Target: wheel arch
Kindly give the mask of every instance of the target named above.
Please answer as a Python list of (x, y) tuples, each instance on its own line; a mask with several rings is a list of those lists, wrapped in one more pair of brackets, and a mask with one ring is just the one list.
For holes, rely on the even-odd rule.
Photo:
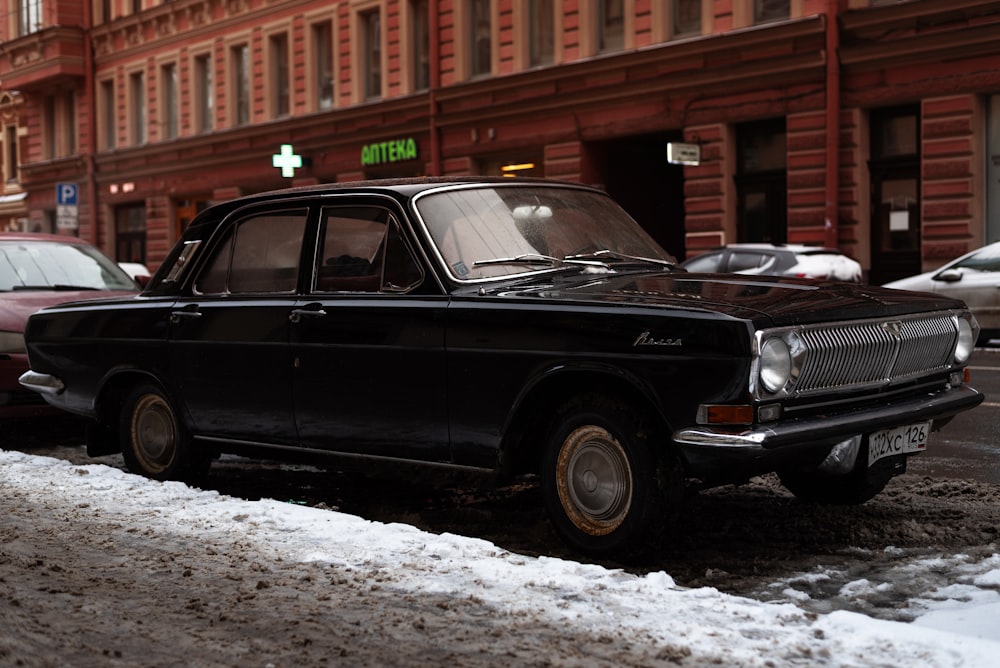
[(625, 369), (611, 365), (599, 364), (581, 364), (552, 367), (539, 374), (522, 390), (513, 406), (502, 434), (499, 457), (501, 471), (505, 477), (539, 472), (544, 440), (549, 420), (561, 406), (574, 398), (590, 394), (598, 394), (630, 404), (657, 422), (665, 435), (670, 433), (669, 423), (662, 411), (655, 392), (643, 379)]
[(94, 410), (96, 422), (88, 427), (87, 440), (88, 455), (93, 456), (120, 453), (121, 447), (119, 436), (119, 414), (124, 401), (130, 390), (139, 384), (145, 382), (153, 383), (167, 391), (165, 385), (153, 374), (144, 370), (133, 368), (120, 368), (112, 371), (103, 378), (96, 394)]

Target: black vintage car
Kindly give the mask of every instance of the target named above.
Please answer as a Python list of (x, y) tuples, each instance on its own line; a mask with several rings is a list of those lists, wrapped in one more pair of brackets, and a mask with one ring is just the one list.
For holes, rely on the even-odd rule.
[(979, 326), (961, 302), (930, 295), (834, 282), (687, 273), (603, 192), (572, 184), (516, 179), (461, 178), (323, 185), (250, 196), (213, 206), (192, 223), (140, 296), (47, 308), (31, 317), (26, 336), (31, 368), (21, 380), (56, 406), (91, 419), (87, 445), (92, 456), (121, 450), (130, 470), (157, 479), (182, 479), (206, 472), (212, 458), (223, 452), (280, 457), (300, 453), (490, 471), (506, 476), (538, 474), (552, 523), (571, 546), (594, 555), (626, 555), (651, 544), (668, 529), (686, 489), (743, 481), (773, 471), (803, 500), (860, 504), (876, 494), (951, 416), (980, 404), (982, 395), (967, 385), (966, 369)]

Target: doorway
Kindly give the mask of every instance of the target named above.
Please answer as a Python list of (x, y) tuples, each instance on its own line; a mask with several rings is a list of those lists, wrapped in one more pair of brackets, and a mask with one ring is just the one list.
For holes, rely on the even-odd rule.
[(871, 266), (868, 281), (876, 286), (921, 272), (920, 170), (919, 139), (919, 109), (916, 105), (872, 111), (871, 116), (871, 159), (869, 163), (871, 186)]
[(680, 132), (622, 138), (593, 147), (592, 155), (603, 163), (603, 181), (608, 194), (620, 204), (658, 244), (680, 261), (685, 258), (685, 211), (683, 166), (667, 163), (667, 144), (671, 141), (683, 141)]

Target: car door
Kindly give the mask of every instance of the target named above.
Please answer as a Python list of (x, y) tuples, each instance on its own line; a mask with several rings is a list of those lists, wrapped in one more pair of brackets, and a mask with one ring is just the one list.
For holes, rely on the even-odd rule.
[(320, 215), (316, 262), (309, 294), (300, 300), (292, 314), (293, 390), (299, 439), (302, 446), (368, 456), (386, 456), (445, 462), (449, 461), (444, 352), (444, 322), (447, 300), (443, 294), (418, 294), (424, 276), (403, 236), (397, 217), (389, 207), (377, 204), (349, 205), (325, 207)]
[(962, 267), (956, 270), (938, 273), (932, 281), (935, 292), (962, 300), (974, 313), (982, 329), (994, 330), (1000, 329), (1000, 258), (993, 261), (993, 267), (982, 261), (976, 268)]
[(291, 356), (289, 348), (289, 315), (295, 305), (303, 243), (308, 217), (307, 207), (260, 208), (244, 212), (228, 223), (220, 242), (215, 244), (210, 258), (192, 284), (192, 294), (176, 301), (169, 320), (169, 355), (192, 427), (197, 435), (237, 441), (295, 444), (294, 414), (291, 399)]

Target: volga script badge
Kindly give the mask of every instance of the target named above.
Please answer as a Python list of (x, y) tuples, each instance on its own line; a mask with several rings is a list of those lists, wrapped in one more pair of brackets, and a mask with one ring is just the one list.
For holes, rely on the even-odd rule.
[(637, 337), (633, 344), (634, 347), (645, 346), (683, 346), (682, 339), (678, 338), (656, 338), (652, 336), (650, 332), (646, 330)]

